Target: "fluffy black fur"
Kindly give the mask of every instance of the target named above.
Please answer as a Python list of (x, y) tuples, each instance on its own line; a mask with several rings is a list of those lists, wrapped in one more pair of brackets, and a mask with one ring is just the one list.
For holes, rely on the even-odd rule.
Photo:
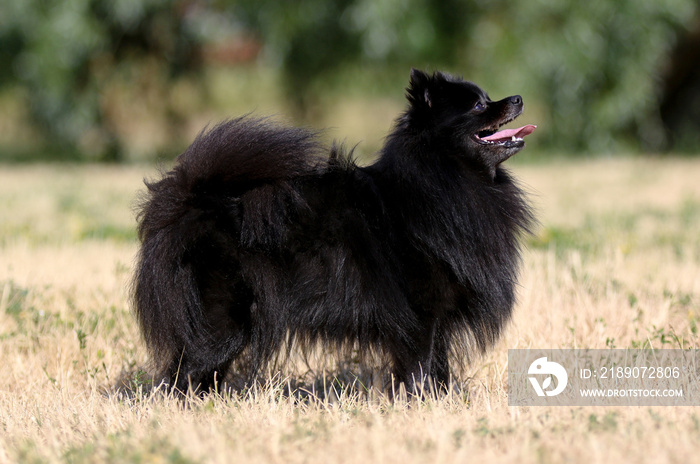
[(484, 350), (497, 338), (513, 307), (519, 256), (519, 238), (534, 221), (522, 192), (500, 163), (523, 148), (522, 139), (491, 144), (478, 137), (519, 116), (523, 103), (518, 95), (494, 102), (476, 85), (441, 73), (429, 75), (413, 69), (407, 95), (410, 105), (398, 120), (375, 164), (359, 168), (343, 150), (333, 148), (329, 157), (312, 132), (277, 125), (266, 119), (242, 118), (226, 121), (199, 135), (170, 172), (150, 184), (139, 213), (139, 234), (142, 244), (134, 280), (135, 309), (159, 378), (183, 392), (193, 385), (205, 390), (224, 377), (233, 361), (243, 359), (254, 376), (285, 346), (318, 342), (332, 346), (355, 346), (359, 352), (380, 352), (388, 359), (394, 376), (411, 387), (429, 375), (437, 382), (449, 382), (449, 353), (459, 339), (469, 339), (474, 348)]

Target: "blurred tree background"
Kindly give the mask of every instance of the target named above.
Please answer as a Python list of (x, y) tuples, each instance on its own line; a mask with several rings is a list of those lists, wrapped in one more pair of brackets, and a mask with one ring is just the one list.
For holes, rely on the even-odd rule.
[(515, 2), (502, 0), (310, 0), (291, 2), (264, 0), (5, 0), (0, 6), (0, 159), (73, 159), (123, 161), (173, 157), (209, 122), (246, 112), (286, 114), (294, 123), (334, 128), (328, 136), (346, 138), (352, 143), (365, 138), (360, 150), (368, 153), (377, 148), (396, 114), (404, 106), (403, 93), (410, 67), (450, 71), (480, 84), (496, 99), (519, 92), (527, 103), (523, 121), (541, 126), (531, 143), (538, 153), (700, 152), (700, 8), (697, 0), (532, 0)]

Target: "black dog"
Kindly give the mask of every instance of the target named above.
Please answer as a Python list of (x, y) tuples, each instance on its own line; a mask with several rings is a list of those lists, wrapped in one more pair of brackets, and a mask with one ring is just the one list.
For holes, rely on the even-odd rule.
[(182, 392), (193, 386), (206, 391), (223, 378), (234, 360), (244, 360), (254, 377), (284, 346), (321, 344), (340, 347), (354, 346), (359, 353), (381, 353), (390, 364), (395, 377), (410, 389), (430, 375), (435, 382), (448, 383), (450, 351), (464, 359), (470, 349), (485, 350), (497, 337), (512, 311), (519, 259), (519, 239), (534, 221), (523, 194), (500, 164), (523, 148), (523, 137), (534, 131), (534, 125), (494, 132), (520, 115), (524, 106), (520, 95), (493, 102), (477, 85), (440, 73), (429, 75), (413, 69), (407, 95), (410, 106), (398, 120), (375, 164), (360, 168), (337, 147), (325, 156), (313, 133), (247, 117), (226, 121), (202, 133), (160, 180), (150, 184), (139, 215), (139, 235), (142, 243), (134, 284), (136, 314), (160, 379)]

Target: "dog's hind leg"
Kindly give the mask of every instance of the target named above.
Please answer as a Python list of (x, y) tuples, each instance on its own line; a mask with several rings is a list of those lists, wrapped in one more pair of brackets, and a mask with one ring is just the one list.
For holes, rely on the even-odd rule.
[(233, 336), (231, 340), (221, 341), (205, 350), (200, 346), (193, 349), (185, 347), (179, 359), (173, 360), (165, 377), (173, 390), (181, 393), (192, 392), (206, 393), (212, 390), (217, 390), (222, 383), (228, 372), (232, 362), (245, 346), (245, 342)]
[(250, 342), (250, 314), (252, 303), (252, 294), (243, 284), (220, 281), (212, 282), (218, 288), (215, 292), (209, 284), (203, 286), (203, 322), (194, 327), (177, 357), (171, 359), (165, 376), (170, 386), (180, 392), (197, 391), (204, 393), (217, 388), (224, 380), (232, 363), (243, 351)]
[(233, 361), (244, 349), (248, 343), (246, 331), (235, 331), (224, 339), (216, 339), (206, 335), (207, 340), (196, 346), (184, 346), (180, 356), (172, 360), (163, 376), (165, 382), (174, 390), (183, 393), (194, 391), (204, 393), (217, 389), (223, 382)]

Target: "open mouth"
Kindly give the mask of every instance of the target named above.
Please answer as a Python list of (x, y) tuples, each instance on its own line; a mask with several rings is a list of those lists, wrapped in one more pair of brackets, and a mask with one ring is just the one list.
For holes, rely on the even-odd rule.
[(524, 137), (532, 133), (536, 129), (537, 125), (527, 125), (513, 129), (506, 129), (498, 131), (501, 126), (511, 121), (512, 119), (503, 122), (494, 127), (488, 128), (480, 131), (474, 135), (474, 139), (479, 143), (486, 145), (493, 145), (502, 146), (507, 148), (516, 147), (520, 147), (524, 145)]

